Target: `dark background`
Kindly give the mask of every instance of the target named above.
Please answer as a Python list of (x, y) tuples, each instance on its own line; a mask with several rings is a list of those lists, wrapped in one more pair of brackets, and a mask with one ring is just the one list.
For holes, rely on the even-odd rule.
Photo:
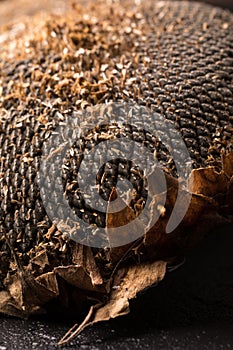
[[(65, 347), (63, 349), (114, 350), (142, 350), (146, 349), (165, 350), (204, 350), (233, 349), (233, 225), (227, 225), (210, 233), (194, 252), (188, 256), (185, 264), (175, 271), (168, 273), (164, 280), (156, 287), (149, 290), (131, 302), (131, 314), (105, 323), (100, 323), (85, 331), (73, 342), (73, 346)], [(56, 348), (56, 343), (75, 322), (75, 320), (33, 319), (26, 321), (2, 317), (0, 319), (0, 350), (24, 350), (40, 349), (51, 350)]]
[[(152, 289), (141, 295), (135, 300), (131, 302), (131, 314), (106, 323), (98, 324), (91, 328), (86, 330), (71, 345), (62, 349), (117, 350), (137, 349), (142, 350), (146, 349), (165, 350), (204, 350), (233, 349), (233, 225), (229, 225), (211, 232), (208, 236), (193, 253), (188, 256), (185, 264), (174, 272), (168, 274), (158, 287)], [(27, 350), (38, 349), (49, 350), (56, 349), (56, 344), (60, 337), (74, 324), (76, 320), (63, 320), (43, 318), (24, 321), (8, 317), (0, 316), (0, 350)], [(25, 14), (35, 14), (39, 9), (63, 8), (65, 2), (60, 0), (55, 1), (47, 0), (34, 1), (28, 0), (0, 0), (0, 25), (4, 24)], [(210, 2), (233, 9), (233, 0), (208, 0)]]

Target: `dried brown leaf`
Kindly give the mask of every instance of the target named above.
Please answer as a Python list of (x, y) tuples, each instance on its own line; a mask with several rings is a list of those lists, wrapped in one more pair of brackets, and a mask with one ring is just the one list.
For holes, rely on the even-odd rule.
[(68, 266), (61, 266), (54, 269), (55, 273), (61, 277), (67, 282), (72, 285), (78, 288), (88, 291), (93, 291), (104, 292), (105, 289), (104, 289), (103, 285), (96, 285), (92, 283), (92, 279), (85, 269), (81, 266), (77, 265), (72, 265)]
[(153, 263), (146, 263), (139, 265), (121, 268), (117, 272), (114, 278), (114, 281), (109, 298), (106, 304), (92, 306), (86, 318), (80, 326), (75, 325), (60, 341), (58, 345), (64, 345), (76, 336), (87, 327), (91, 326), (95, 323), (109, 320), (109, 319), (118, 317), (129, 313), (129, 300), (135, 298), (138, 293), (155, 284), (156, 284), (163, 279), (166, 271), (166, 262), (162, 261), (157, 261)]

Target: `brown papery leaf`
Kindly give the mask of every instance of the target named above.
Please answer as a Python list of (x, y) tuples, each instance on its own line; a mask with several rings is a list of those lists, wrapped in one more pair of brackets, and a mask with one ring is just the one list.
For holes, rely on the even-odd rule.
[(166, 271), (166, 262), (162, 261), (157, 261), (150, 264), (143, 264), (135, 266), (125, 267), (118, 270), (114, 278), (107, 304), (98, 305), (91, 307), (89, 312), (82, 324), (74, 326), (58, 343), (60, 345), (64, 345), (76, 336), (87, 327), (91, 326), (97, 322), (106, 321), (112, 318), (115, 318), (129, 313), (129, 300), (135, 298), (138, 293), (156, 284), (163, 279)]

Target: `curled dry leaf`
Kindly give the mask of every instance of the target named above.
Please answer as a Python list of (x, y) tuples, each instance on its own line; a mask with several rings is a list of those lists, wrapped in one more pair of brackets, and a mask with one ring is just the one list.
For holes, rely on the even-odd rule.
[(124, 315), (129, 313), (129, 300), (135, 298), (138, 293), (160, 282), (164, 277), (166, 270), (166, 262), (162, 261), (157, 261), (149, 264), (145, 263), (138, 266), (131, 266), (118, 269), (114, 277), (107, 302), (103, 304), (97, 304), (96, 306), (92, 306), (86, 318), (81, 324), (74, 327), (59, 341), (59, 345), (64, 345), (76, 336), (87, 327), (101, 321), (108, 321), (109, 319)]

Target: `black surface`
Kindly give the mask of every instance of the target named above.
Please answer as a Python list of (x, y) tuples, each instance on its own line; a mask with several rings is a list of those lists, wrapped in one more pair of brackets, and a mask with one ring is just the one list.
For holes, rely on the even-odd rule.
[[(233, 349), (233, 225), (213, 231), (187, 259), (185, 264), (174, 272), (168, 274), (164, 281), (160, 283), (158, 287), (152, 289), (141, 295), (131, 303), (131, 314), (106, 323), (102, 323), (84, 331), (73, 343), (73, 345), (62, 349), (114, 350), (139, 349), (189, 350), (196, 349)], [(44, 319), (24, 321), (11, 318), (0, 317), (0, 350), (21, 350), (42, 349), (51, 350), (56, 348), (56, 343), (63, 334), (73, 325), (75, 321)]]

